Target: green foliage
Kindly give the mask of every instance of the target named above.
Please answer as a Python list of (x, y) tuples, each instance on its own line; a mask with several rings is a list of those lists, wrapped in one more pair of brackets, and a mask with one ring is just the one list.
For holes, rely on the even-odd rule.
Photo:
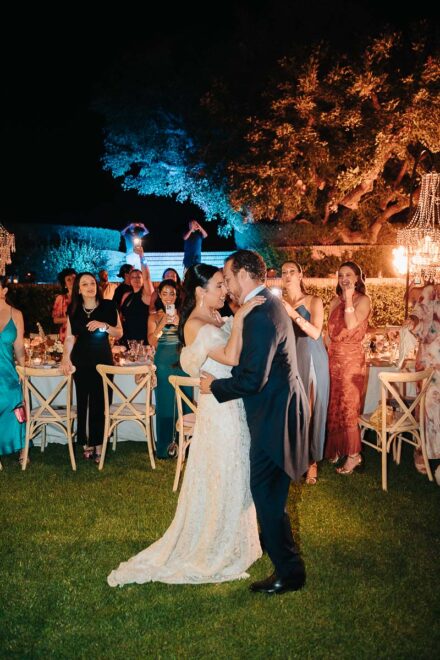
[[(408, 206), (409, 174), (419, 144), (434, 152), (440, 152), (440, 99), (438, 92), (440, 77), (440, 59), (429, 45), (425, 35), (407, 38), (397, 32), (373, 37), (367, 45), (361, 45), (357, 54), (345, 55), (330, 64), (329, 54), (323, 46), (312, 49), (307, 58), (300, 54), (282, 60), (279, 74), (266, 91), (267, 106), (265, 110), (251, 117), (246, 137), (247, 147), (236, 161), (230, 163), (231, 197), (235, 210), (245, 210), (256, 220), (272, 219), (283, 222), (302, 217), (317, 225), (341, 223), (349, 230), (339, 234), (345, 239), (353, 232), (365, 238), (376, 221), (373, 243), (381, 226), (393, 215)], [(325, 225), (323, 238), (329, 229)]]
[(85, 271), (97, 273), (102, 269), (107, 267), (107, 258), (102, 250), (102, 243), (93, 241), (62, 239), (56, 243), (47, 241), (36, 244), (25, 249), (19, 245), (14, 260), (14, 270), (22, 276), (27, 272), (31, 271), (36, 273), (36, 279), (45, 282), (56, 282), (58, 272), (67, 267), (74, 267), (78, 272)]
[(92, 227), (72, 225), (63, 225), (39, 223), (38, 224), (9, 222), (8, 225), (9, 230), (15, 234), (16, 240), (17, 250), (24, 249), (28, 249), (36, 244), (43, 244), (47, 242), (54, 245), (58, 245), (63, 241), (85, 242), (99, 246), (103, 249), (118, 251), (121, 237), (118, 230), (96, 227)]
[(13, 285), (8, 285), (10, 299), (12, 304), (20, 310), (23, 314), (25, 326), (25, 333), (37, 332), (36, 322), (39, 321), (46, 333), (55, 333), (59, 331), (59, 327), (54, 324), (52, 318), (52, 309), (55, 298), (61, 291), (59, 286), (48, 284), (17, 284)]
[(116, 452), (108, 451), (104, 472), (78, 458), (78, 471), (71, 472), (66, 446), (50, 443), (42, 454), (38, 447), (30, 451), (31, 465), (21, 473), (15, 456), (2, 457), (2, 542), (0, 546), (2, 573), (2, 596), (0, 603), (2, 658), (102, 658), (128, 660), (142, 658), (246, 659), (329, 658), (436, 658), (440, 647), (438, 569), (436, 558), (440, 555), (440, 489), (414, 470), (410, 448), (404, 446), (400, 466), (389, 459), (389, 493), (380, 490), (380, 455), (366, 447), (364, 472), (349, 478), (340, 477), (327, 462), (320, 466), (318, 486), (292, 485), (287, 506), (307, 569), (307, 585), (300, 593), (271, 598), (249, 592), (249, 582), (265, 578), (273, 570), (266, 554), (249, 569), (250, 579), (216, 584), (197, 585), (137, 584), (111, 589), (105, 579), (112, 569), (159, 538), (171, 524), (178, 496), (171, 491), (175, 461), (157, 461), (156, 470), (149, 469), (144, 443), (120, 442)]

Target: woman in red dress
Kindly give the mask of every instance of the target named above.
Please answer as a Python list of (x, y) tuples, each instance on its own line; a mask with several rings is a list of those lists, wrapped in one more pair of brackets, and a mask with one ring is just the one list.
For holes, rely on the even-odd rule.
[(361, 404), (366, 372), (365, 357), (362, 341), (367, 329), (370, 310), (370, 299), (365, 293), (364, 277), (361, 269), (356, 263), (348, 261), (341, 264), (338, 273), (338, 283), (335, 296), (330, 304), (328, 327), (329, 346), (330, 396), (327, 420), (327, 441), (325, 455), (329, 460), (335, 463), (342, 457), (347, 457), (343, 465), (337, 468), (338, 473), (344, 475), (351, 474), (362, 465), (360, 430), (358, 426), (358, 417), (361, 411)]

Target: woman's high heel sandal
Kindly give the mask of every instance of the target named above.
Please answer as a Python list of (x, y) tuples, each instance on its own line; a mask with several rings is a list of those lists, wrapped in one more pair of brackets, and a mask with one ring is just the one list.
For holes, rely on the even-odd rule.
[(309, 466), (306, 476), (305, 482), (309, 485), (315, 485), (317, 482), (318, 472), (318, 468), (317, 463), (314, 463)]
[(94, 447), (90, 447), (86, 445), (83, 448), (83, 459), (88, 460), (92, 459), (94, 454)]
[(353, 459), (358, 458), (358, 462), (354, 464), (351, 469), (346, 469), (345, 465), (335, 469), (337, 473), (343, 475), (348, 475), (353, 474), (355, 470), (362, 471), (364, 467), (363, 459), (361, 454), (357, 454), (353, 456), (348, 456), (347, 459), (349, 458)]

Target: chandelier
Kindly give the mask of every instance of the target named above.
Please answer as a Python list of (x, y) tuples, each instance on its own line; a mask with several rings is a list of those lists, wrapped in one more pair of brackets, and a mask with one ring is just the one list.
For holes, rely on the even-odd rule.
[(4, 276), (6, 265), (11, 264), (11, 253), (15, 251), (15, 236), (7, 231), (4, 226), (0, 222), (0, 276)]
[(440, 282), (440, 174), (435, 172), (422, 175), (420, 194), (416, 210), (407, 227), (397, 232), (397, 240), (398, 244), (406, 247), (408, 251), (409, 270), (414, 277), (423, 281), (429, 281)]

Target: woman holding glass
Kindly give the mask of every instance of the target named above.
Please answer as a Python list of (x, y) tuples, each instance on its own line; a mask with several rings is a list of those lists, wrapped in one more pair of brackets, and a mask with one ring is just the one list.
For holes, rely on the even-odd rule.
[(72, 293), (72, 301), (68, 310), (67, 330), (61, 367), (64, 375), (74, 372), (73, 376), (75, 384), (77, 401), (77, 441), (83, 445), (83, 458), (88, 459), (95, 457), (96, 464), (100, 461), (104, 427), (104, 397), (102, 379), (96, 369), (97, 364), (113, 365), (113, 360), (109, 336), (118, 339), (122, 336), (122, 329), (115, 302), (111, 300), (103, 300), (97, 281), (93, 274), (84, 271), (76, 277)]
[(123, 343), (128, 346), (128, 340), (135, 340), (147, 343), (147, 334), (150, 300), (154, 289), (151, 281), (149, 269), (145, 260), (144, 253), (142, 247), (136, 246), (133, 251), (140, 256), (141, 264), (141, 270), (135, 269), (131, 270), (129, 282), (133, 290), (126, 293), (122, 296), (120, 311), (122, 319), (123, 335)]
[(179, 344), (178, 331), (180, 304), (178, 284), (174, 279), (165, 279), (159, 284), (156, 302), (156, 314), (150, 316), (148, 324), (148, 343), (156, 349), (155, 356), (155, 363), (157, 371), (157, 386), (155, 391), (156, 403), (156, 421), (157, 441), (156, 446), (157, 458), (164, 459), (169, 457), (169, 448), (173, 441), (175, 430), (174, 390), (168, 380), (169, 375), (177, 375), (186, 376), (179, 366)]
[(364, 278), (361, 268), (354, 262), (346, 261), (339, 268), (336, 295), (330, 303), (328, 327), (329, 345), (330, 397), (327, 420), (328, 434), (325, 455), (331, 462), (337, 463), (342, 457), (346, 457), (343, 465), (337, 468), (337, 472), (342, 475), (349, 475), (362, 466), (360, 430), (358, 424), (366, 374), (365, 352), (362, 343), (367, 330), (370, 311), (370, 300), (366, 293)]
[(316, 484), (318, 471), (317, 464), (323, 457), (328, 402), (329, 396), (329, 367), (327, 354), (322, 337), (322, 331), (324, 316), (323, 301), (317, 296), (308, 294), (303, 283), (303, 272), (301, 266), (292, 260), (282, 264), (283, 304), (289, 316), (292, 320), (296, 341), (298, 370), (309, 399), (311, 413), (310, 426), (310, 464), (306, 477), (306, 483), (310, 485)]

